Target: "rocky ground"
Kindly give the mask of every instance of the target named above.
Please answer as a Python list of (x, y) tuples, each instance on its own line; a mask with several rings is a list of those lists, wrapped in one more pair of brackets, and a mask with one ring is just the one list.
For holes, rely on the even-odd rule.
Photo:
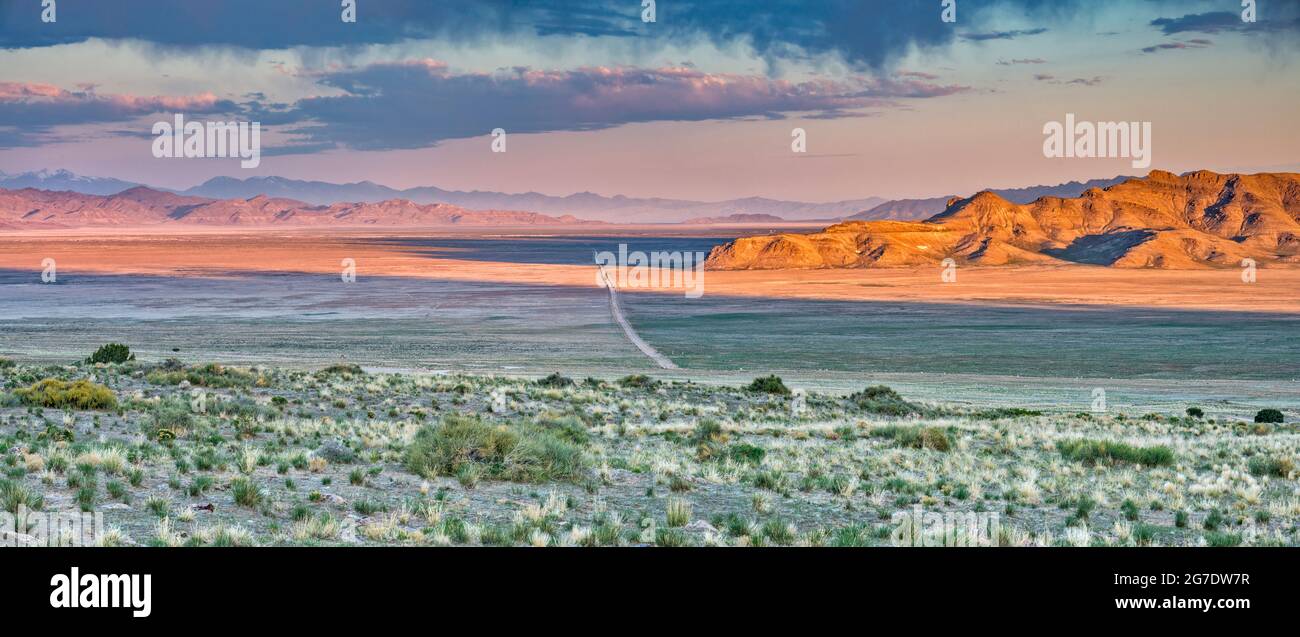
[(101, 511), (107, 531), (98, 542), (113, 545), (726, 545), (1237, 545), (1300, 545), (1297, 415), (1284, 412), (1285, 423), (1164, 414), (1050, 413), (1003, 408), (983, 410), (915, 402), (879, 386), (850, 395), (792, 394), (774, 377), (740, 388), (633, 376), (617, 379), (522, 378), (368, 373), (354, 366), (308, 370), (187, 365), (177, 361), (39, 367), (0, 360), (0, 507), (6, 511)]

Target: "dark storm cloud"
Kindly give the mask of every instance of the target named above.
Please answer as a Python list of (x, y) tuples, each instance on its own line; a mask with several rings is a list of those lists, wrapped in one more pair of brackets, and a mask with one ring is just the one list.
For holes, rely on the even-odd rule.
[(915, 47), (942, 47), (954, 42), (958, 25), (975, 39), (1003, 38), (1038, 32), (1037, 28), (1014, 32), (989, 23), (995, 6), (1005, 6), (1028, 19), (1055, 19), (1096, 5), (1082, 0), (961, 0), (957, 24), (941, 22), (938, 0), (769, 0), (663, 0), (658, 3), (656, 24), (640, 22), (641, 4), (635, 0), (359, 0), (357, 23), (341, 22), (339, 1), (327, 0), (58, 0), (58, 21), (47, 25), (39, 20), (39, 3), (0, 0), (0, 48), (25, 48), (79, 42), (92, 38), (139, 40), (165, 46), (228, 46), (257, 49), (315, 46), (383, 44), (409, 39), (439, 37), (464, 41), (534, 34), (547, 35), (641, 37), (649, 44), (704, 40), (724, 44), (747, 42), (766, 60), (827, 54), (837, 55), (858, 68), (878, 68)]
[(967, 87), (938, 84), (912, 74), (842, 81), (820, 80), (793, 82), (752, 75), (711, 74), (684, 67), (649, 69), (615, 67), (590, 67), (561, 71), (542, 71), (520, 68), (494, 73), (454, 73), (439, 61), (423, 61), (374, 64), (366, 67), (323, 73), (316, 78), (320, 84), (343, 91), (344, 95), (305, 98), (289, 109), (261, 112), (250, 108), (250, 114), (264, 123), (298, 123), (282, 130), (296, 135), (303, 148), (318, 149), (324, 144), (366, 150), (428, 147), (443, 140), (482, 136), (499, 127), (513, 133), (598, 130), (635, 122), (720, 120), (750, 118), (782, 118), (791, 113), (812, 113), (815, 118), (860, 117), (854, 109), (892, 105), (896, 99), (937, 97), (962, 92)]

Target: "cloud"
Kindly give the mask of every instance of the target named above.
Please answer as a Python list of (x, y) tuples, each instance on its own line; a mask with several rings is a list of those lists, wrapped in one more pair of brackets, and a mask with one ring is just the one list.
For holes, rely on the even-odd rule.
[(1033, 28), (1035, 29), (1013, 30), (976, 33), (967, 33), (960, 35), (964, 39), (974, 41), (1001, 40), (1006, 40), (1013, 39), (1024, 36), (1043, 34), (1049, 29), (1043, 28)]
[(219, 99), (210, 93), (187, 96), (138, 96), (122, 94), (97, 94), (92, 85), (80, 85), (79, 90), (70, 91), (51, 84), (16, 82), (0, 82), (0, 120), (5, 129), (0, 134), (0, 147), (34, 146), (59, 140), (50, 130), (57, 126), (121, 122), (156, 113), (184, 112), (189, 113), (235, 113), (241, 108), (232, 101)]
[(996, 64), (1005, 66), (1016, 65), (1034, 65), (1045, 64), (1046, 60), (1039, 58), (1021, 58), (1023, 59), (999, 60)]
[(1032, 77), (1037, 81), (1053, 84), (1066, 85), (1097, 86), (1101, 84), (1105, 79), (1100, 76), (1096, 76), (1089, 78), (1076, 78), (1068, 80), (1059, 79), (1055, 76), (1050, 74), (1036, 74)]
[[(256, 50), (389, 44), (410, 40), (441, 39), (460, 44), (528, 37), (588, 37), (637, 38), (648, 52), (668, 44), (690, 45), (703, 40), (727, 46), (738, 44), (750, 47), (767, 62), (826, 55), (837, 56), (855, 68), (882, 68), (912, 50), (945, 47), (957, 40), (957, 30), (940, 19), (941, 5), (911, 1), (867, 2), (860, 0), (765, 0), (675, 0), (659, 3), (655, 24), (642, 23), (640, 3), (633, 0), (388, 0), (359, 3), (357, 23), (342, 23), (338, 1), (303, 0), (224, 0), (220, 3), (194, 0), (60, 0), (58, 22), (44, 25), (26, 2), (0, 2), (0, 48), (27, 48), (82, 42), (91, 38), (140, 41), (168, 47), (236, 47)], [(1114, 0), (962, 0), (960, 24), (975, 31), (965, 39), (1002, 39), (1043, 32), (1045, 28), (1014, 31), (985, 30), (1009, 9), (1028, 19), (1066, 20), (1078, 12), (1095, 11), (1098, 4)]]
[(1157, 27), (1166, 35), (1173, 35), (1186, 32), (1219, 33), (1225, 31), (1233, 31), (1241, 29), (1245, 24), (1239, 14), (1231, 12), (1211, 12), (1199, 14), (1190, 14), (1175, 18), (1159, 18), (1151, 21), (1149, 25)]
[(1158, 18), (1151, 21), (1150, 25), (1159, 29), (1164, 35), (1175, 35), (1185, 33), (1200, 33), (1213, 34), (1234, 32), (1246, 34), (1282, 34), (1293, 38), (1300, 33), (1300, 5), (1292, 0), (1287, 0), (1275, 3), (1262, 0), (1258, 5), (1255, 22), (1244, 22), (1241, 13), (1225, 11), (1191, 14), (1170, 18)]
[(285, 130), (307, 149), (318, 149), (324, 144), (366, 150), (428, 147), (444, 140), (482, 136), (499, 127), (511, 133), (597, 130), (637, 122), (725, 120), (752, 118), (780, 119), (792, 113), (809, 113), (820, 118), (860, 117), (856, 109), (893, 106), (900, 99), (938, 97), (965, 91), (968, 87), (938, 84), (913, 76), (859, 78), (849, 81), (814, 80), (799, 83), (753, 75), (712, 74), (685, 67), (652, 68), (590, 67), (555, 72), (518, 68), (492, 73), (456, 73), (437, 60), (377, 63), (360, 68), (319, 73), (316, 79), (321, 85), (342, 91), (341, 95), (309, 97), (284, 110), (253, 111), (260, 121), (293, 125)]
[(1177, 50), (1207, 48), (1212, 45), (1212, 41), (1198, 38), (1179, 42), (1163, 43), (1142, 48), (1142, 53), (1153, 53), (1165, 50)]

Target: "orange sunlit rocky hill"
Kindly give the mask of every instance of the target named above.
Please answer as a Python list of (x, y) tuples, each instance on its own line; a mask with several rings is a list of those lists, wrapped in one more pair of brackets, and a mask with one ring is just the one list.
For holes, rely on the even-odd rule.
[(988, 265), (1068, 262), (1134, 268), (1193, 268), (1240, 265), (1245, 257), (1263, 263), (1300, 263), (1300, 173), (1275, 173), (1248, 175), (1196, 171), (1182, 176), (1155, 170), (1145, 178), (1134, 179), (1103, 189), (1090, 189), (1077, 198), (1042, 197), (1028, 204), (1015, 204), (987, 191), (949, 202), (946, 210), (922, 222), (856, 221), (837, 224), (815, 234), (784, 234), (743, 238), (713, 249), (706, 266), (714, 270), (889, 267), (937, 263), (949, 257), (960, 263)]

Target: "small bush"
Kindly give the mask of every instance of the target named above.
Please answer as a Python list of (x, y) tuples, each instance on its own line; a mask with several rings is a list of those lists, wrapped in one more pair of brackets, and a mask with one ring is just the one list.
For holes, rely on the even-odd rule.
[(519, 482), (574, 481), (584, 473), (587, 461), (581, 446), (534, 426), (520, 426), (490, 425), (475, 418), (450, 415), (440, 423), (421, 427), (406, 452), (405, 463), (410, 472), (425, 476), (458, 476), (465, 465), (475, 465), (488, 478)]
[(559, 372), (555, 372), (537, 381), (538, 386), (549, 388), (563, 388), (572, 386), (575, 384), (573, 380), (558, 373)]
[(892, 425), (884, 427), (875, 428), (870, 431), (871, 435), (891, 439), (901, 446), (919, 449), (929, 449), (942, 452), (948, 452), (952, 447), (951, 441), (946, 432), (940, 427), (902, 426)]
[(188, 404), (180, 400), (168, 400), (159, 403), (142, 425), (143, 432), (148, 439), (158, 441), (174, 440), (178, 436), (189, 431), (193, 425), (193, 418)]
[(339, 375), (344, 376), (361, 376), (366, 375), (364, 371), (359, 365), (350, 363), (340, 363), (331, 365), (317, 372), (319, 376)]
[(113, 363), (122, 363), (135, 360), (135, 356), (130, 351), (129, 347), (123, 344), (117, 343), (108, 343), (97, 349), (86, 361), (88, 363), (102, 363), (106, 364)]
[(773, 375), (756, 378), (748, 385), (746, 389), (752, 392), (763, 393), (786, 396), (793, 394), (784, 383), (780, 377)]
[(659, 382), (646, 375), (639, 374), (622, 377), (617, 383), (621, 386), (627, 388), (650, 389), (658, 388)]
[(1168, 447), (1163, 445), (1146, 447), (1136, 446), (1113, 441), (1078, 439), (1058, 442), (1057, 449), (1067, 459), (1091, 465), (1124, 462), (1147, 466), (1170, 466), (1174, 459), (1173, 451)]
[(868, 387), (860, 392), (850, 395), (849, 400), (859, 408), (870, 413), (894, 416), (903, 416), (921, 412), (920, 407), (905, 400), (894, 390), (887, 386), (879, 385)]
[(1277, 409), (1267, 408), (1258, 411), (1254, 418), (1254, 422), (1259, 423), (1268, 423), (1279, 424), (1284, 422), (1284, 417), (1281, 411)]
[(65, 408), (89, 410), (94, 409), (108, 410), (116, 408), (117, 402), (113, 392), (103, 385), (96, 384), (84, 379), (70, 382), (52, 378), (46, 378), (24, 389), (19, 389), (15, 392), (26, 404), (54, 408)]

